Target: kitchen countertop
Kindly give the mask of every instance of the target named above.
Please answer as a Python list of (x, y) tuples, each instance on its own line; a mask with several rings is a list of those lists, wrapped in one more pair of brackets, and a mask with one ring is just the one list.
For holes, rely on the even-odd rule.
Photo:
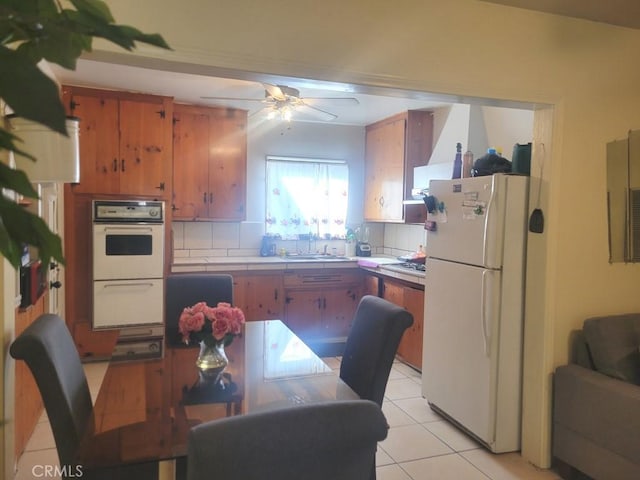
[[(175, 257), (171, 269), (171, 273), (217, 272), (224, 271), (251, 271), (321, 269), (352, 268), (359, 267), (367, 271), (403, 280), (421, 285), (425, 285), (425, 272), (414, 271), (406, 269), (402, 269), (393, 263), (386, 263), (394, 260), (393, 257), (347, 257), (317, 260), (313, 259), (295, 259), (275, 257), (248, 256), (250, 257)], [(363, 260), (366, 266), (359, 265), (357, 260)]]

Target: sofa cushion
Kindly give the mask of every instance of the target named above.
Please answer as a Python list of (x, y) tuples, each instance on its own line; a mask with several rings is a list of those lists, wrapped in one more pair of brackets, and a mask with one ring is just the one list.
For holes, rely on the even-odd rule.
[(585, 320), (583, 330), (595, 369), (602, 373), (618, 379), (640, 385), (640, 313), (600, 317), (596, 317)]

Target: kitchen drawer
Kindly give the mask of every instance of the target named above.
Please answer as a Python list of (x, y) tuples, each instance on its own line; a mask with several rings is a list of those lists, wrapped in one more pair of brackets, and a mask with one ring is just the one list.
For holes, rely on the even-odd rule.
[(321, 270), (304, 272), (297, 272), (293, 273), (285, 272), (284, 277), (284, 284), (285, 288), (303, 288), (307, 287), (343, 285), (358, 284), (362, 282), (362, 274), (359, 270), (354, 270), (347, 272), (337, 272), (326, 269)]

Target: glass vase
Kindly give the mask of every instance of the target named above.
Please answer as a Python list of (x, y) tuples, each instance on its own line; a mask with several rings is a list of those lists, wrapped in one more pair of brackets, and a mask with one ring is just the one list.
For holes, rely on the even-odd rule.
[(228, 364), (228, 359), (225, 353), (224, 346), (222, 342), (211, 344), (201, 341), (200, 344), (200, 351), (196, 362), (196, 366), (199, 372), (200, 382), (218, 384), (224, 371)]

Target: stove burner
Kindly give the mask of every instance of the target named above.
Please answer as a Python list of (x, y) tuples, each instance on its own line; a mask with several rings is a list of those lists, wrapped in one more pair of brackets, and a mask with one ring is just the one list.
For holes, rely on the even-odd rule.
[(413, 270), (420, 271), (426, 271), (425, 264), (418, 263), (412, 262), (405, 262), (401, 264), (398, 265), (401, 267)]

